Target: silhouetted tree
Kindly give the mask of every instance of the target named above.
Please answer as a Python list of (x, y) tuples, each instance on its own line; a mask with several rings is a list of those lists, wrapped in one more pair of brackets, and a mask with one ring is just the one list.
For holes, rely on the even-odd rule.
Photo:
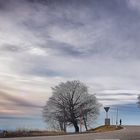
[(59, 128), (64, 131), (66, 131), (66, 125), (73, 125), (75, 129), (75, 132), (79, 132), (79, 126), (78, 126), (81, 121), (83, 121), (85, 126), (86, 130), (88, 129), (88, 125), (91, 120), (96, 118), (99, 113), (99, 109), (100, 105), (97, 100), (95, 96), (92, 94), (90, 94), (89, 95), (87, 86), (79, 81), (68, 81), (65, 83), (61, 83), (53, 88), (52, 89), (53, 93), (52, 95), (47, 102), (45, 106), (43, 111), (43, 115), (45, 119), (46, 123), (51, 122), (50, 120), (54, 120), (59, 124)]

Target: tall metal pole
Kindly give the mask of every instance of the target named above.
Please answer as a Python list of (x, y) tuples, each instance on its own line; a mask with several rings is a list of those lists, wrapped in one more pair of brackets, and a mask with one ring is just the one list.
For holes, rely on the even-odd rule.
[(104, 108), (106, 112), (105, 125), (110, 125), (110, 119), (108, 117), (108, 112), (110, 108), (111, 107), (104, 107)]
[(113, 124), (113, 114), (112, 116), (112, 126)]
[(117, 107), (116, 118), (116, 128), (118, 125), (118, 109)]
[(106, 112), (106, 118), (108, 118), (108, 112)]

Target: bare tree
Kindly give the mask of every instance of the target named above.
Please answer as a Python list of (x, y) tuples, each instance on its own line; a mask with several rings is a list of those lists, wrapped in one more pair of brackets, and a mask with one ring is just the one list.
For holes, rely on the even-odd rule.
[(52, 89), (53, 93), (51, 97), (49, 99), (44, 108), (43, 115), (45, 119), (46, 122), (49, 122), (50, 119), (53, 119), (57, 121), (60, 125), (61, 130), (67, 131), (66, 130), (66, 124), (69, 125), (73, 125), (75, 129), (75, 132), (79, 132), (79, 125), (81, 121), (81, 119), (84, 123), (86, 130), (88, 129), (88, 124), (92, 119), (96, 118), (99, 113), (100, 104), (98, 102), (95, 96), (88, 93), (88, 89), (87, 86), (79, 81), (68, 81), (65, 83), (61, 83), (53, 88)]
[(50, 127), (54, 130), (59, 130), (60, 132), (60, 130), (65, 132), (66, 130), (66, 128), (64, 124), (64, 116), (62, 111), (58, 111), (56, 106), (53, 105), (53, 107), (51, 101), (48, 101), (46, 105), (46, 107), (45, 105), (43, 111), (43, 115), (45, 122), (46, 122), (48, 127)]

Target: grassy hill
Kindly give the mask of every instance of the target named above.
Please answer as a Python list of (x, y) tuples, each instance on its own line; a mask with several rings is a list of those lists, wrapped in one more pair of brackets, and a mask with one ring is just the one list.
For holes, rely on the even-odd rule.
[(112, 125), (108, 126), (102, 125), (104, 126), (100, 126), (96, 128), (88, 130), (90, 131), (88, 132), (93, 132), (97, 133), (98, 132), (102, 132), (113, 131), (123, 129), (123, 127), (121, 126), (116, 127), (116, 125)]

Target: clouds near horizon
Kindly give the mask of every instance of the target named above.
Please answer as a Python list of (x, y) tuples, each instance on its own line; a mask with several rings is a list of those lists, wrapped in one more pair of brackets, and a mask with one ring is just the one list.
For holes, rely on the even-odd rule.
[[(0, 101), (4, 113), (10, 111), (12, 116), (18, 116), (18, 111), (25, 112), (26, 115), (25, 107), (29, 107), (30, 114), (32, 117), (34, 113), (30, 111), (32, 107), (36, 107), (43, 106), (46, 101), (51, 95), (51, 87), (63, 81), (77, 79), (88, 84), (90, 93), (96, 94), (102, 104), (120, 104), (135, 103), (140, 90), (139, 84), (140, 82), (140, 46), (139, 48), (140, 40), (139, 38), (140, 34), (140, 4), (138, 0), (86, 0), (72, 0), (68, 1), (64, 0), (6, 0), (0, 0), (0, 85), (0, 97), (2, 97)], [(106, 94), (106, 98), (102, 97)], [(37, 112), (39, 115), (38, 107)]]

